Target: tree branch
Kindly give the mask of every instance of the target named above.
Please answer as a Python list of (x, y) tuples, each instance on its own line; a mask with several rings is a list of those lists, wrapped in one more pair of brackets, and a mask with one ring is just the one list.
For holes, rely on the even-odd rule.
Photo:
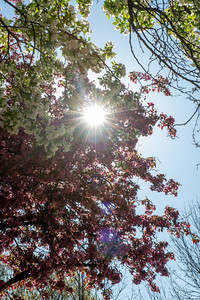
[(195, 111), (189, 119), (183, 123), (173, 125), (175, 126), (173, 127), (178, 126), (182, 126), (188, 124), (192, 119), (198, 111), (200, 106), (200, 104), (199, 104), (196, 109)]
[(23, 271), (20, 273), (16, 275), (12, 278), (6, 282), (6, 283), (1, 286), (0, 287), (0, 292), (1, 292), (7, 288), (8, 288), (12, 285), (20, 281), (28, 278), (31, 277), (30, 272), (29, 274), (29, 269), (28, 269), (24, 271)]

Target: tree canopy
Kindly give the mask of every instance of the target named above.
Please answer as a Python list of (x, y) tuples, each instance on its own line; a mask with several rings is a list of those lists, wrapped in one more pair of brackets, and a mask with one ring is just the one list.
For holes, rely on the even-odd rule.
[[(114, 57), (113, 46), (109, 41), (102, 50), (91, 42), (89, 35), (90, 31), (87, 19), (90, 5), (89, 1), (77, 1), (78, 10), (67, 0), (34, 0), (30, 3), (14, 0), (4, 0), (6, 5), (16, 11), (11, 21), (2, 14), (0, 18), (0, 57), (1, 109), (0, 158), (1, 162), (0, 205), (0, 260), (14, 271), (10, 279), (0, 282), (0, 292), (22, 281), (26, 286), (42, 288), (48, 284), (54, 289), (65, 290), (69, 289), (65, 282), (65, 276), (74, 276), (77, 271), (85, 273), (88, 288), (97, 287), (103, 290), (106, 279), (115, 284), (121, 280), (120, 264), (128, 267), (136, 285), (145, 279), (154, 291), (159, 290), (154, 281), (156, 274), (168, 275), (166, 264), (168, 260), (174, 258), (173, 254), (167, 250), (167, 243), (157, 240), (156, 233), (165, 229), (179, 238), (181, 233), (191, 234), (195, 243), (199, 238), (191, 233), (187, 222), (178, 222), (178, 211), (167, 206), (162, 216), (155, 214), (155, 205), (148, 199), (139, 199), (137, 193), (140, 187), (137, 183), (137, 178), (149, 182), (151, 190), (176, 196), (179, 183), (171, 179), (167, 180), (164, 174), (152, 173), (156, 166), (156, 161), (153, 157), (143, 158), (135, 149), (139, 137), (151, 135), (154, 126), (165, 127), (173, 138), (176, 133), (173, 116), (158, 115), (153, 103), (144, 103), (144, 93), (157, 90), (169, 94), (167, 79), (161, 76), (154, 78), (143, 72), (132, 72), (129, 76), (133, 83), (138, 77), (145, 82), (151, 80), (151, 88), (135, 92), (127, 89), (120, 79), (125, 75), (125, 66), (112, 60), (111, 67), (107, 65), (106, 59)], [(106, 111), (105, 122), (100, 126), (89, 126), (84, 117), (84, 109), (93, 104), (98, 105)], [(99, 84), (90, 81), (88, 71), (100, 73)], [(104, 293), (105, 300), (111, 298), (110, 293), (107, 289)], [(143, 206), (143, 213), (138, 213), (138, 206)], [(55, 271), (56, 279), (52, 276)]]
[[(152, 53), (152, 60), (156, 57), (162, 66), (166, 66), (171, 72), (169, 78), (173, 81), (177, 76), (191, 83), (195, 87), (199, 89), (199, 70), (200, 72), (199, 57), (200, 54), (199, 49), (200, 45), (199, 34), (199, 24), (200, 10), (199, 1), (195, 0), (188, 0), (184, 1), (180, 0), (172, 1), (167, 0), (155, 1), (156, 0), (117, 1), (108, 0), (104, 2), (104, 9), (107, 15), (116, 17), (115, 18), (114, 26), (123, 33), (130, 34), (131, 32), (135, 33), (144, 46)], [(186, 57), (190, 60), (185, 59)]]
[[(199, 138), (199, 109), (200, 103), (199, 99), (200, 77), (200, 5), (198, 0), (163, 0), (159, 1), (155, 0), (130, 0), (126, 1), (108, 0), (104, 2), (103, 7), (107, 16), (115, 18), (114, 24), (116, 29), (125, 34), (129, 34), (129, 43), (134, 58), (147, 73), (154, 77), (158, 74), (167, 76), (171, 86), (177, 90), (187, 95), (187, 98), (193, 101), (195, 105), (194, 112), (188, 120), (184, 121), (181, 125), (187, 124), (194, 117), (196, 117), (195, 126), (193, 132), (193, 139), (196, 146), (200, 147)], [(146, 64), (143, 59), (139, 59), (135, 46), (137, 39), (142, 53), (150, 57)]]

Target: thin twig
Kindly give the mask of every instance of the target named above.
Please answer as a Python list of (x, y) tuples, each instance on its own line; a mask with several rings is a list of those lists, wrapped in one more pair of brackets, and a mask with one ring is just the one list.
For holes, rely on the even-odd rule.
[(175, 124), (174, 127), (176, 126), (180, 126), (187, 125), (192, 119), (198, 111), (198, 110), (200, 106), (200, 104), (199, 104), (196, 109), (194, 113), (192, 115), (186, 122), (178, 124)]

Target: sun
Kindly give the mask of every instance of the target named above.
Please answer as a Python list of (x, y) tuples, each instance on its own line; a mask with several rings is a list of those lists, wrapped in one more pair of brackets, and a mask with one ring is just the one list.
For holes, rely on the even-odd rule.
[(89, 106), (84, 110), (84, 118), (87, 123), (91, 126), (97, 126), (102, 125), (105, 121), (106, 112), (104, 108), (96, 104), (95, 105)]

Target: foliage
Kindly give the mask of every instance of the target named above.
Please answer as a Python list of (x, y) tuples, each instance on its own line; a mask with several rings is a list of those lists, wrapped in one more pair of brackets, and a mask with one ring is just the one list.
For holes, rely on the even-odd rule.
[[(105, 44), (105, 49), (100, 49), (89, 40), (89, 25), (85, 18), (80, 19), (70, 1), (65, 0), (55, 1), (34, 1), (27, 5), (20, 1), (15, 1), (15, 6), (12, 1), (4, 0), (8, 5), (15, 8), (16, 16), (12, 21), (1, 15), (0, 21), (1, 25), (0, 81), (1, 85), (1, 126), (11, 133), (17, 133), (20, 127), (25, 128), (27, 134), (34, 134), (37, 144), (44, 144), (49, 156), (54, 154), (57, 148), (64, 145), (68, 149), (73, 136), (74, 126), (71, 116), (71, 112), (76, 111), (78, 116), (85, 104), (86, 106), (99, 92), (97, 88), (87, 81), (87, 71), (100, 72), (105, 66), (105, 59), (113, 55), (111, 43)], [(80, 13), (84, 15), (89, 8), (88, 4), (84, 7), (79, 7)], [(116, 63), (114, 72), (119, 76), (121, 68)], [(101, 102), (108, 100), (109, 95), (107, 90)], [(114, 87), (110, 86), (110, 93), (113, 97), (116, 93), (112, 92)], [(122, 89), (118, 83), (118, 90)]]
[[(126, 1), (110, 0), (106, 0), (103, 5), (106, 15), (114, 17), (114, 22), (115, 28), (124, 34), (129, 34), (130, 45), (133, 56), (146, 73), (150, 74), (155, 78), (156, 74), (168, 76), (169, 84), (178, 90), (186, 94), (188, 98), (194, 102), (196, 107), (191, 117), (184, 123), (179, 125), (187, 124), (196, 115), (196, 119), (193, 135), (195, 145), (199, 147), (199, 108), (200, 104), (199, 100), (200, 76), (200, 12), (200, 4), (199, 0), (163, 0), (159, 1), (155, 0), (130, 0)], [(137, 38), (142, 52), (150, 56), (145, 65), (143, 58), (139, 58), (135, 45)], [(155, 73), (155, 59), (159, 64)]]
[[(48, 299), (57, 300), (65, 299), (68, 300), (97, 300), (99, 299), (94, 291), (92, 291), (85, 287), (85, 279), (83, 274), (78, 273), (71, 278), (65, 279), (65, 285), (70, 287), (68, 292), (64, 290), (62, 291), (56, 290), (51, 288), (51, 286), (46, 285), (41, 293), (41, 289), (27, 287), (22, 284), (20, 285), (13, 285), (11, 289), (4, 294), (0, 299), (6, 299), (29, 300), (42, 299), (45, 293), (48, 295)], [(5, 264), (1, 263), (0, 266), (0, 270), (1, 278), (5, 280), (10, 277), (9, 273), (12, 273), (12, 270), (6, 268)], [(55, 273), (53, 276), (56, 277)]]
[[(179, 213), (171, 208), (167, 207), (164, 216), (159, 216), (154, 214), (155, 207), (148, 198), (142, 201), (137, 198), (138, 185), (132, 180), (134, 176), (150, 182), (152, 190), (176, 195), (178, 184), (172, 180), (166, 181), (164, 174), (152, 175), (151, 170), (155, 165), (155, 160), (151, 158), (144, 159), (134, 149), (133, 140), (123, 140), (115, 144), (107, 140), (100, 140), (95, 144), (91, 144), (89, 137), (83, 144), (84, 132), (71, 151), (65, 152), (60, 148), (56, 153), (54, 157), (47, 160), (44, 147), (35, 145), (35, 137), (26, 134), (21, 129), (18, 135), (12, 135), (2, 130), (1, 135), (2, 178), (1, 187), (1, 245), (2, 261), (14, 269), (14, 277), (4, 285), (2, 289), (16, 282), (30, 278), (25, 284), (41, 287), (48, 282), (55, 288), (59, 289), (65, 275), (71, 276), (78, 270), (85, 272), (89, 286), (103, 288), (105, 278), (109, 279), (113, 284), (119, 282), (121, 277), (120, 272), (114, 262), (118, 261), (123, 265), (127, 265), (134, 277), (134, 282), (139, 283), (143, 280), (147, 280), (154, 289), (153, 280), (156, 273), (168, 275), (165, 265), (168, 260), (173, 258), (173, 254), (164, 251), (168, 243), (158, 242), (154, 238), (156, 231), (166, 228), (178, 235), (181, 230), (188, 230), (186, 225), (176, 222)], [(128, 111), (130, 127), (147, 134), (151, 128), (147, 121), (155, 122), (154, 114), (148, 118), (140, 112), (141, 107), (133, 112)], [(145, 206), (145, 213), (141, 215), (137, 214), (136, 208), (140, 204)], [(57, 281), (50, 279), (53, 269), (58, 277)], [(122, 113), (120, 122), (127, 120)], [(141, 231), (137, 235), (137, 227)]]
[[(88, 71), (99, 72), (105, 68), (109, 71), (106, 77), (106, 84), (110, 94), (106, 93), (101, 101), (108, 102), (108, 98), (115, 97), (119, 105), (119, 95), (123, 87), (118, 79), (125, 74), (125, 67), (114, 62), (112, 71), (106, 64), (106, 58), (114, 58), (113, 45), (109, 41), (102, 50), (90, 41), (90, 28), (87, 19), (92, 4), (91, 0), (78, 1), (78, 13), (69, 0), (51, 1), (33, 1), (27, 5), (20, 1), (3, 0), (8, 5), (15, 8), (16, 14), (15, 19), (9, 20), (1, 14), (0, 22), (1, 38), (0, 36), (1, 50), (0, 58), (1, 64), (0, 70), (1, 94), (1, 110), (3, 114), (0, 121), (1, 126), (13, 133), (17, 133), (21, 125), (25, 128), (27, 133), (34, 134), (39, 144), (44, 144), (49, 156), (54, 154), (57, 147), (65, 145), (68, 150), (72, 139), (74, 127), (69, 116), (59, 127), (51, 123), (56, 118), (60, 118), (67, 113), (75, 110), (78, 114), (82, 109), (99, 91), (95, 87), (91, 88), (86, 79)], [(108, 0), (104, 2), (104, 11), (108, 17), (115, 16), (114, 26), (123, 33), (135, 33), (140, 40), (152, 54), (151, 61), (157, 58), (162, 69), (164, 65), (170, 70), (168, 77), (168, 85), (177, 80), (177, 88), (187, 93), (190, 98), (198, 105), (194, 115), (199, 115), (199, 96), (192, 93), (199, 90), (199, 54), (199, 4), (198, 0), (175, 1), (163, 0), (158, 2), (153, 0), (121, 1)], [(180, 79), (186, 80), (193, 87), (192, 92), (186, 91), (185, 83), (181, 89)], [(198, 119), (194, 131), (194, 141), (198, 146)], [(155, 80), (161, 79), (162, 75), (155, 76), (149, 75)], [(104, 86), (105, 75), (99, 83)], [(131, 47), (134, 57), (138, 60), (134, 53), (134, 47)], [(145, 73), (150, 74), (147, 67)]]
[[(163, 65), (167, 66), (172, 72), (174, 76), (179, 76), (183, 79), (191, 83), (199, 89), (200, 54), (199, 49), (200, 45), (199, 34), (200, 27), (199, 26), (200, 11), (199, 0), (180, 0), (172, 1), (164, 0), (160, 1), (148, 0), (124, 1), (109, 0), (104, 2), (104, 9), (108, 17), (113, 16), (115, 19), (114, 26), (123, 33), (130, 33), (131, 31), (135, 33), (139, 39), (147, 48), (159, 61)], [(183, 55), (188, 57), (194, 68), (188, 67), (186, 58), (184, 59)]]
[[(175, 256), (167, 250), (167, 243), (157, 240), (156, 233), (165, 230), (179, 237), (182, 232), (191, 234), (186, 222), (177, 222), (178, 213), (174, 208), (166, 207), (164, 214), (160, 216), (155, 214), (155, 205), (148, 199), (138, 199), (137, 194), (140, 187), (133, 179), (140, 179), (149, 182), (151, 190), (176, 196), (179, 184), (172, 179), (167, 180), (164, 174), (153, 174), (157, 163), (153, 157), (143, 158), (135, 149), (139, 136), (149, 136), (156, 124), (162, 128), (166, 127), (170, 135), (175, 136), (174, 119), (163, 114), (158, 115), (152, 103), (143, 104), (143, 91), (134, 93), (126, 88), (119, 80), (125, 75), (125, 66), (112, 61), (112, 69), (106, 65), (106, 58), (114, 55), (110, 42), (102, 49), (91, 43), (88, 35), (90, 31), (86, 18), (89, 12), (88, 1), (78, 1), (79, 15), (68, 0), (51, 1), (49, 0), (33, 1), (27, 5), (19, 0), (3, 0), (6, 4), (15, 9), (16, 17), (9, 21), (5, 16), (0, 16), (1, 62), (0, 68), (1, 92), (1, 108), (0, 159), (1, 163), (0, 206), (0, 260), (14, 271), (13, 275), (5, 282), (1, 281), (0, 291), (21, 283), (30, 288), (36, 287), (44, 292), (42, 296), (48, 298), (45, 288), (48, 284), (53, 289), (71, 291), (65, 282), (65, 277), (72, 277), (78, 272), (84, 272), (87, 287), (102, 289), (105, 299), (111, 299), (110, 291), (104, 290), (105, 282), (117, 283), (121, 281), (120, 264), (128, 267), (136, 285), (145, 279), (153, 291), (159, 290), (154, 281), (156, 274), (169, 275), (165, 264)], [(83, 117), (83, 109), (91, 103), (97, 103), (107, 109), (107, 120), (104, 125), (97, 128), (88, 127)], [(161, 89), (165, 94), (168, 90), (167, 81), (163, 77), (159, 77), (151, 83), (152, 89)], [(100, 78), (98, 86), (88, 79), (88, 70), (99, 72), (104, 69), (104, 73)], [(150, 80), (145, 73), (137, 73), (141, 80)], [(139, 214), (137, 209), (141, 204), (144, 213)], [(130, 80), (135, 81), (134, 73), (130, 73)], [(198, 240), (194, 234), (193, 239)], [(57, 277), (52, 277), (55, 272)]]

